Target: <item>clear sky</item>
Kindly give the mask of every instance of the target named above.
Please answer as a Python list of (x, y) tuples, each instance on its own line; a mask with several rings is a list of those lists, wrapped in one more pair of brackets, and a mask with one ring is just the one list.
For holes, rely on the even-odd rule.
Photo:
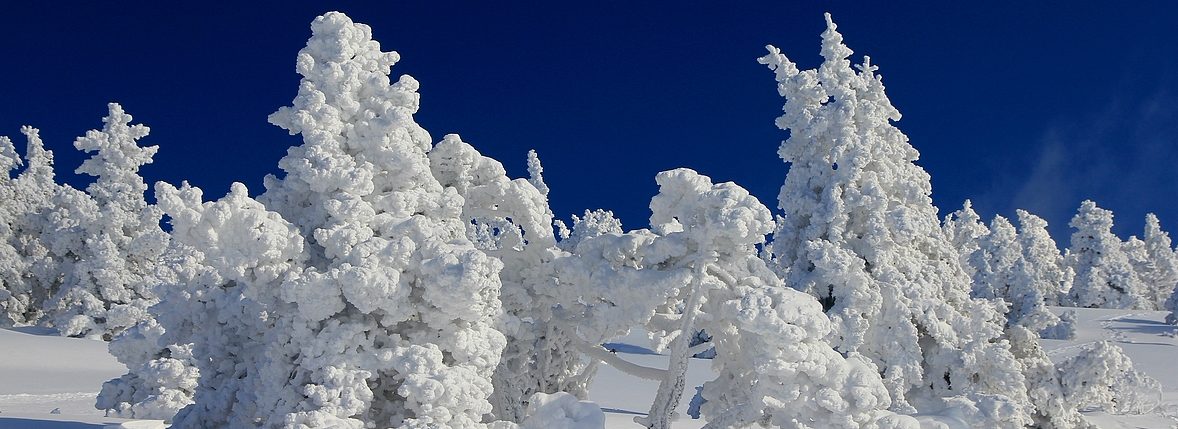
[(411, 74), (421, 82), (422, 107), (416, 119), (437, 139), (456, 132), (482, 152), (503, 162), (512, 176), (524, 176), (526, 150), (536, 148), (544, 165), (554, 210), (562, 219), (588, 208), (612, 208), (629, 228), (645, 226), (657, 171), (690, 166), (718, 181), (736, 181), (772, 208), (787, 168), (774, 154), (785, 133), (772, 126), (781, 106), (770, 71), (755, 62), (770, 42), (805, 69), (817, 66), (823, 11), (831, 11), (858, 63), (865, 53), (879, 66), (890, 98), (905, 116), (898, 124), (921, 154), (920, 164), (933, 175), (934, 199), (944, 215), (970, 197), (985, 218), (1024, 208), (1046, 217), (1057, 240), (1068, 243), (1067, 222), (1083, 198), (1115, 211), (1118, 235), (1140, 234), (1145, 212), (1157, 212), (1165, 229), (1178, 233), (1178, 3), (1169, 1), (1109, 2), (987, 2), (968, 7), (952, 2), (592, 2), (593, 6), (432, 1), (313, 4), (290, 2), (223, 2), (213, 6), (91, 2), (0, 5), (0, 134), (12, 136), (23, 153), (19, 125), (35, 125), (57, 155), (59, 178), (81, 187), (87, 180), (72, 174), (83, 157), (70, 143), (88, 129), (100, 128), (107, 102), (116, 101), (153, 131), (142, 143), (161, 146), (154, 164), (142, 169), (148, 182), (188, 180), (214, 198), (224, 194), (232, 181), (244, 181), (255, 195), (288, 147), (299, 142), (265, 121), (266, 115), (290, 102), (298, 88), (293, 59), (309, 35), (310, 20), (333, 8), (373, 27), (375, 39), (403, 56), (393, 74)]

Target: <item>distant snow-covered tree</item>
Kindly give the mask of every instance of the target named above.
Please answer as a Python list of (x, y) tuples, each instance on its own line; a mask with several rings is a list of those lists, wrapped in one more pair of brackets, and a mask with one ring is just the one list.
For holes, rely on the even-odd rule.
[(1000, 300), (1006, 313), (1008, 326), (1017, 325), (1036, 333), (1059, 322), (1058, 318), (1047, 309), (1041, 291), (1033, 286), (1037, 271), (1025, 258), (1025, 253), (1019, 241), (1014, 226), (1002, 216), (996, 216), (989, 227), (990, 233), (981, 238), (978, 250), (971, 256), (971, 263), (975, 270), (972, 295), (979, 298)]
[(1059, 305), (1060, 297), (1070, 290), (1075, 273), (1064, 263), (1064, 259), (1059, 249), (1047, 230), (1047, 222), (1041, 218), (1022, 209), (1016, 211), (1019, 223), (1018, 234), (1018, 241), (1022, 250), (1025, 263), (1023, 267), (1029, 278), (1030, 286), (1039, 291), (1043, 298), (1046, 305)]
[(823, 64), (816, 70), (801, 71), (774, 47), (760, 61), (776, 72), (779, 93), (787, 100), (776, 125), (791, 132), (778, 154), (791, 165), (779, 197), (786, 223), (774, 237), (772, 250), (791, 286), (818, 297), (834, 325), (830, 341), (841, 353), (861, 353), (878, 366), (892, 395), (894, 411), (910, 412), (917, 407), (943, 407), (945, 398), (969, 402), (980, 409), (978, 425), (993, 427), (1022, 427), (1030, 424), (1023, 377), (1007, 343), (1000, 341), (1003, 320), (992, 304), (969, 298), (969, 276), (962, 266), (959, 255), (942, 230), (931, 196), (930, 176), (914, 162), (919, 155), (902, 132), (890, 123), (901, 116), (892, 106), (869, 58), (855, 70), (848, 59), (851, 53), (828, 16), (822, 44)]
[(953, 248), (957, 249), (962, 259), (963, 267), (973, 277), (975, 268), (971, 261), (972, 254), (979, 249), (980, 239), (990, 233), (990, 231), (972, 207), (972, 202), (966, 199), (962, 208), (946, 216), (942, 224), (942, 228), (948, 237)]
[(1075, 307), (1138, 309), (1148, 308), (1152, 306), (1144, 296), (1144, 286), (1123, 250), (1121, 242), (1111, 231), (1113, 224), (1113, 215), (1111, 211), (1100, 208), (1092, 201), (1084, 201), (1069, 224), (1075, 231), (1072, 236), (1068, 262), (1075, 272), (1075, 279), (1068, 296), (1068, 303)]
[(1146, 263), (1139, 265), (1135, 265), (1139, 276), (1146, 286), (1147, 298), (1156, 305), (1156, 309), (1166, 309), (1166, 303), (1178, 284), (1178, 254), (1175, 253), (1169, 234), (1161, 229), (1159, 219), (1152, 213), (1148, 213), (1146, 217), (1143, 246), (1146, 254)]
[(1139, 309), (1156, 310), (1155, 303), (1153, 284), (1146, 281), (1146, 276), (1154, 271), (1154, 262), (1147, 251), (1145, 242), (1135, 236), (1130, 236), (1130, 238), (1122, 243), (1122, 250), (1137, 276), (1141, 281), (1142, 287), (1141, 291), (1144, 298)]

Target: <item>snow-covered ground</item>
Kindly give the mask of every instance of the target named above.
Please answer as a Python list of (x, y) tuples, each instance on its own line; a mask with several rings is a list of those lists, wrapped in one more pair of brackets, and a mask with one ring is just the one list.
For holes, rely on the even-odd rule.
[[(0, 331), (0, 429), (49, 428), (77, 429), (132, 428), (144, 429), (164, 427), (160, 421), (134, 421), (104, 417), (103, 413), (93, 408), (94, 399), (103, 381), (120, 375), (126, 370), (107, 353), (105, 343), (99, 341), (58, 337), (37, 329), (20, 328)], [(1100, 412), (1089, 412), (1085, 415), (1102, 429), (1157, 428), (1178, 428), (1178, 338), (1170, 336), (1175, 327), (1163, 324), (1166, 312), (1124, 310), (1078, 309), (1077, 337), (1073, 340), (1043, 340), (1043, 345), (1053, 360), (1059, 361), (1077, 353), (1082, 345), (1105, 339), (1113, 341), (1132, 357), (1138, 369), (1158, 379), (1163, 384), (1163, 406), (1156, 413), (1138, 416), (1111, 415)], [(608, 428), (639, 428), (632, 417), (644, 414), (657, 387), (655, 383), (629, 376), (603, 365), (589, 394), (606, 412)], [(647, 366), (665, 365), (665, 360), (645, 347), (641, 336), (631, 335), (610, 346), (626, 359)], [(688, 386), (700, 385), (711, 376), (708, 361), (695, 359), (690, 363)], [(675, 425), (675, 429), (693, 429), (701, 427), (703, 422), (686, 417), (687, 406), (694, 389), (685, 391), (679, 410), (683, 417)]]

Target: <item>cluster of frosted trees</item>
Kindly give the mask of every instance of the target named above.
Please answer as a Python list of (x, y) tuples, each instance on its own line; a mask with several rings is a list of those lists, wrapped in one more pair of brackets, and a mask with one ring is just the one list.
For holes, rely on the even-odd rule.
[[(77, 171), (98, 177), (84, 192), (54, 182), (51, 156), (28, 127), (27, 167), (0, 183), (0, 279), (3, 323), (54, 325), (63, 335), (111, 338), (110, 350), (130, 371), (104, 385), (97, 406), (119, 416), (170, 419), (176, 427), (495, 428), (602, 427), (602, 411), (583, 399), (600, 363), (659, 384), (648, 414), (635, 420), (649, 428), (668, 429), (686, 389), (685, 372), (689, 358), (711, 348), (716, 377), (699, 388), (694, 401), (708, 428), (917, 428), (913, 413), (945, 411), (977, 428), (1086, 428), (1076, 408), (1090, 404), (1124, 412), (1145, 411), (1157, 383), (1138, 373), (1114, 345), (1104, 343), (1060, 372), (1039, 346), (1040, 335), (1066, 336), (1068, 317), (1056, 317), (1046, 305), (1172, 309), (1178, 266), (1168, 237), (1151, 215), (1144, 238), (1123, 243), (1111, 234), (1111, 214), (1086, 201), (1074, 222), (1073, 248), (1061, 256), (1040, 218), (1019, 211), (1020, 231), (999, 216), (987, 228), (968, 205), (941, 222), (932, 203), (929, 175), (915, 163), (918, 153), (892, 123), (899, 119), (869, 58), (856, 67), (828, 15), (818, 69), (801, 70), (775, 48), (759, 60), (773, 71), (785, 110), (776, 125), (790, 133), (778, 154), (790, 165), (776, 215), (743, 188), (683, 168), (659, 173), (648, 228), (625, 231), (609, 211), (588, 211), (569, 226), (553, 217), (538, 155), (527, 154), (528, 178), (509, 178), (503, 166), (454, 134), (436, 141), (412, 119), (419, 102), (416, 79), (389, 77), (398, 54), (381, 50), (368, 28), (337, 12), (318, 17), (295, 66), (302, 79), (293, 103), (270, 116), (271, 123), (303, 139), (278, 163), (286, 175), (266, 178), (265, 191), (255, 198), (239, 183), (214, 202), (188, 183), (155, 185), (155, 206), (144, 203), (145, 184), (136, 169), (149, 162), (156, 148), (137, 146), (148, 130), (112, 103), (104, 128), (77, 139), (76, 148), (95, 153)], [(670, 361), (666, 369), (640, 366), (604, 349), (603, 341), (639, 328)], [(0, 140), (0, 162), (10, 172), (22, 164), (9, 140)]]
[(1178, 259), (1168, 234), (1161, 230), (1158, 218), (1151, 213), (1146, 216), (1144, 240), (1134, 236), (1123, 242), (1111, 232), (1113, 221), (1112, 212), (1098, 207), (1091, 201), (1084, 201), (1069, 225), (1074, 229), (1070, 247), (1060, 254), (1053, 239), (1047, 234), (1045, 220), (1023, 210), (1017, 212), (1019, 226), (1017, 230), (1008, 219), (998, 215), (986, 226), (967, 200), (964, 207), (946, 217), (943, 228), (960, 251), (964, 265), (973, 273), (974, 295), (989, 298), (1004, 298), (1015, 313), (1009, 322), (1039, 329), (1055, 324), (1053, 316), (1042, 308), (1044, 304), (1075, 307), (1174, 311), (1175, 302), (1174, 292), (1178, 279)]

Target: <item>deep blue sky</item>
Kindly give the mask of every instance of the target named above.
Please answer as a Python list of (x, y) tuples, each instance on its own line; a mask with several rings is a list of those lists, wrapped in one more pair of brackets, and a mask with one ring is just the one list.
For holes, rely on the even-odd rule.
[(142, 142), (162, 147), (154, 164), (142, 169), (149, 182), (190, 180), (212, 197), (223, 195), (232, 181), (244, 181), (254, 194), (262, 192), (261, 179), (296, 140), (264, 120), (269, 113), (290, 102), (298, 88), (293, 59), (309, 34), (309, 21), (327, 10), (340, 10), (373, 27), (376, 40), (403, 56), (393, 74), (411, 74), (421, 82), (422, 109), (416, 118), (437, 139), (454, 132), (522, 177), (527, 149), (536, 148), (544, 164), (554, 210), (561, 218), (588, 208), (612, 208), (630, 228), (645, 226), (657, 171), (684, 166), (748, 188), (772, 208), (787, 168), (774, 154), (785, 133), (772, 125), (782, 106), (769, 71), (754, 61), (771, 42), (806, 69), (817, 65), (823, 11), (831, 11), (857, 61), (867, 53), (879, 67), (891, 99), (905, 116), (897, 125), (909, 135), (933, 181), (935, 202), (945, 214), (970, 197), (985, 218), (1026, 208), (1047, 218), (1057, 239), (1067, 245), (1067, 222), (1083, 198), (1115, 211), (1119, 235), (1140, 234), (1145, 212), (1157, 212), (1167, 230), (1178, 230), (1178, 33), (1178, 2), (990, 2), (978, 5), (774, 1), (736, 7), (723, 2), (669, 3), (594, 2), (593, 6), (512, 5), (507, 2), (433, 2), (381, 2), (326, 5), (240, 2), (208, 6), (92, 2), (43, 5), (0, 4), (0, 134), (12, 136), (23, 151), (19, 125), (36, 125), (58, 157), (58, 176), (80, 187), (87, 182), (71, 173), (84, 156), (70, 145), (76, 136), (99, 126), (108, 101), (118, 101), (153, 133)]

